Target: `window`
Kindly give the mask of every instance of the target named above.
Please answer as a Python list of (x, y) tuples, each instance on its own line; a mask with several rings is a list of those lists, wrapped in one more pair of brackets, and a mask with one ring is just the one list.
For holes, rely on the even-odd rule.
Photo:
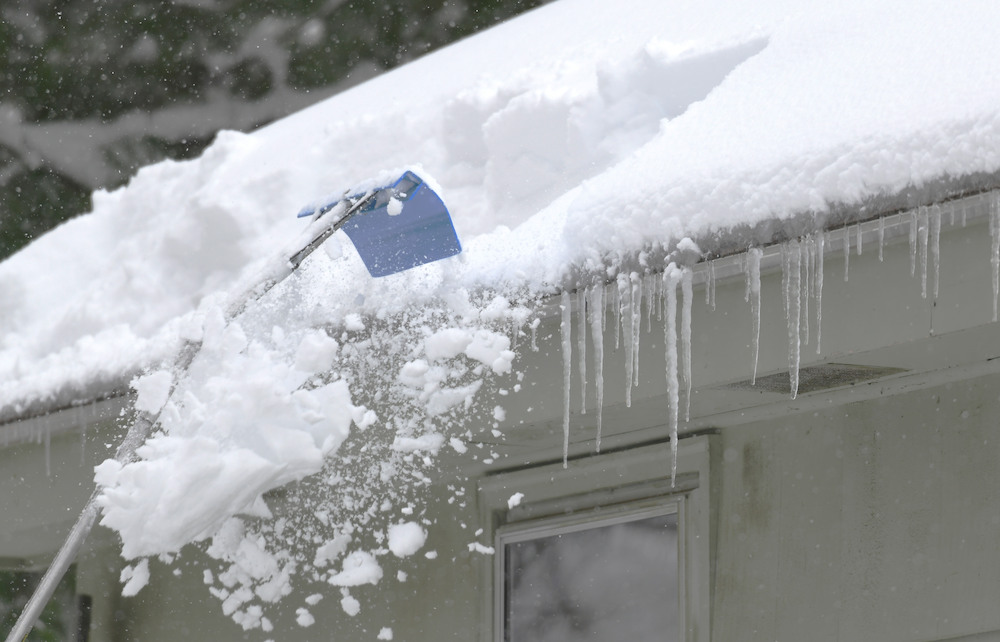
[(499, 534), (499, 553), (503, 570), (504, 639), (508, 642), (603, 642), (615, 640), (679, 640), (678, 503), (672, 502), (666, 506), (638, 511), (606, 520), (566, 526), (555, 522)]
[(709, 507), (709, 435), (681, 440), (676, 481), (670, 484), (670, 446), (661, 444), (579, 459), (563, 469), (561, 463), (501, 473), (481, 480), (479, 492), (483, 523), (491, 527), (495, 553), (492, 560), (489, 604), (484, 604), (484, 618), (494, 623), (481, 639), (493, 642), (599, 642), (624, 640), (697, 642), (710, 639), (708, 572), (710, 550)]

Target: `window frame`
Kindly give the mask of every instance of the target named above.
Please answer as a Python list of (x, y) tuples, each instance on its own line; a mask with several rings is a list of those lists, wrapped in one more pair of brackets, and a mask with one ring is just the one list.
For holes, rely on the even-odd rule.
[(673, 495), (606, 507), (596, 507), (594, 513), (577, 513), (508, 524), (496, 529), (495, 552), (494, 626), (497, 640), (506, 641), (508, 582), (506, 576), (506, 545), (605, 527), (668, 515), (677, 515), (677, 568), (678, 616), (677, 629), (678, 639), (682, 639), (685, 628), (684, 609), (684, 538), (680, 536), (684, 531), (684, 495)]
[[(679, 440), (676, 479), (671, 486), (670, 473), (672, 456), (669, 443), (660, 443), (571, 460), (565, 469), (561, 462), (503, 472), (480, 479), (479, 487), (480, 522), (484, 527), (483, 538), (493, 543), (494, 554), (484, 560), (482, 596), (482, 642), (504, 642), (505, 612), (505, 544), (676, 512), (678, 516), (678, 611), (681, 639), (687, 642), (710, 641), (709, 584), (709, 563), (712, 543), (709, 508), (710, 486), (709, 467), (714, 436), (705, 434)], [(522, 501), (513, 507), (507, 502), (517, 491), (524, 494)]]

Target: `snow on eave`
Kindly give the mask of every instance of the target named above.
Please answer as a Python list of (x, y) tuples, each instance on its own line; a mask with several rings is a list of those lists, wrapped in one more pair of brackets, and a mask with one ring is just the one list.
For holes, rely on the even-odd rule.
[[(743, 276), (745, 268), (742, 258), (750, 247), (764, 248), (762, 269), (780, 265), (780, 246), (786, 242), (822, 232), (830, 236), (830, 241), (825, 246), (825, 253), (843, 252), (842, 235), (835, 233), (849, 227), (852, 231), (852, 243), (858, 227), (862, 227), (866, 238), (876, 235), (877, 220), (904, 217), (886, 227), (886, 239), (905, 232), (892, 230), (909, 224), (908, 213), (936, 205), (944, 205), (1000, 191), (1000, 171), (972, 173), (957, 177), (945, 176), (892, 193), (875, 193), (856, 203), (831, 203), (825, 211), (801, 211), (785, 217), (776, 216), (752, 225), (744, 225), (693, 238), (702, 254), (698, 258), (677, 250), (676, 244), (668, 248), (648, 248), (628, 257), (619, 258), (617, 273), (662, 274), (669, 263), (685, 265), (693, 270), (695, 283), (708, 281), (708, 264), (713, 261), (714, 279)], [(556, 318), (560, 313), (559, 293), (564, 290), (573, 291), (602, 282), (607, 286), (614, 282), (615, 276), (608, 277), (604, 268), (597, 272), (578, 271), (572, 274), (539, 305), (536, 311), (542, 318)], [(984, 212), (975, 212), (968, 221), (984, 216)]]

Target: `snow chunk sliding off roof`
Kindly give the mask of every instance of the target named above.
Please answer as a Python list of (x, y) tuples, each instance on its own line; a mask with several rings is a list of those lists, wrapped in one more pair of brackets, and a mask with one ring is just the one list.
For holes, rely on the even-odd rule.
[(206, 315), (296, 237), (302, 223), (293, 216), (306, 203), (388, 170), (418, 162), (438, 181), (466, 250), (465, 256), (372, 284), (349, 244), (334, 239), (326, 248), (336, 267), (338, 288), (316, 306), (351, 303), (332, 315), (396, 306), (463, 285), (560, 283), (571, 270), (591, 268), (651, 246), (721, 234), (734, 227), (858, 200), (938, 178), (1000, 168), (1000, 44), (991, 27), (1000, 16), (996, 3), (870, 2), (709, 2), (561, 0), (404, 67), (248, 136), (225, 133), (200, 160), (147, 167), (126, 189), (96, 195), (94, 211), (57, 229), (1, 265), (0, 418), (61, 403), (119, 384), (137, 371), (164, 358), (203, 326)]

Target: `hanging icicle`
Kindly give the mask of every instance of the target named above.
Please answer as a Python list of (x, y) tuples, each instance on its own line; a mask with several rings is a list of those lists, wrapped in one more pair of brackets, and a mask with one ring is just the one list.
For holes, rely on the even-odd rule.
[(708, 264), (708, 271), (706, 291), (706, 303), (713, 312), (716, 308), (716, 284), (715, 261), (711, 259)]
[(844, 281), (849, 282), (849, 267), (851, 243), (850, 242), (850, 231), (848, 226), (843, 227), (843, 241), (844, 245), (843, 249), (844, 253)]
[(878, 237), (878, 258), (880, 262), (884, 262), (884, 255), (883, 248), (884, 250), (885, 228), (885, 216), (879, 218)]
[[(631, 394), (633, 383), (633, 361), (635, 354), (633, 347), (633, 326), (631, 314), (633, 309), (632, 304), (632, 289), (630, 275), (620, 274), (618, 278), (618, 287), (620, 306), (620, 323), (624, 341), (625, 353), (625, 393), (626, 407), (631, 407)], [(616, 350), (618, 345), (616, 341)]]
[(761, 308), (760, 301), (760, 263), (764, 252), (759, 248), (750, 248), (746, 254), (747, 268), (748, 297), (751, 307), (752, 335), (752, 355), (753, 363), (751, 385), (755, 385), (759, 353), (760, 321)]
[(563, 366), (563, 384), (564, 400), (563, 423), (563, 469), (568, 467), (570, 409), (572, 345), (571, 340), (571, 299), (569, 291), (564, 289), (561, 295), (561, 322), (560, 327), (561, 331)]
[(813, 287), (813, 291), (815, 300), (816, 326), (816, 353), (821, 354), (822, 324), (822, 297), (824, 281), (825, 234), (822, 230), (816, 235), (816, 246), (815, 250), (816, 262), (814, 273), (815, 282)]
[(620, 335), (622, 311), (622, 301), (621, 296), (623, 275), (619, 274), (616, 282), (618, 287), (612, 288), (612, 302), (614, 321), (615, 350), (617, 351), (620, 347)]
[(993, 322), (998, 321), (998, 294), (1000, 294), (1000, 195), (995, 195), (989, 202), (990, 230), (992, 244), (991, 251), (993, 302)]
[(586, 309), (588, 297), (588, 293), (586, 289), (582, 287), (578, 287), (577, 294), (577, 305), (578, 321), (577, 338), (578, 368), (580, 384), (581, 414), (586, 414), (587, 374), (586, 358), (587, 332), (587, 320)]
[(856, 252), (858, 256), (862, 256), (863, 240), (863, 231), (862, 224), (860, 223), (856, 225)]
[(930, 243), (929, 248), (933, 265), (932, 278), (932, 292), (933, 300), (937, 302), (939, 291), (940, 259), (940, 244), (941, 222), (942, 213), (940, 207), (936, 205), (931, 209), (930, 218)]
[(597, 419), (596, 451), (600, 452), (601, 446), (604, 386), (603, 370), (604, 366), (604, 321), (605, 317), (604, 304), (604, 285), (600, 282), (590, 289), (589, 309), (593, 347)]
[(677, 308), (677, 286), (680, 279), (679, 269), (671, 262), (665, 270), (663, 278), (665, 287), (666, 303), (664, 334), (666, 373), (665, 371), (668, 397), (668, 423), (670, 438), (672, 462), (671, 467), (671, 485), (673, 486), (676, 478), (678, 431), (679, 400), (678, 361), (676, 320)]
[(787, 313), (789, 374), (791, 398), (795, 400), (798, 390), (798, 380), (800, 359), (801, 289), (801, 247), (799, 242), (793, 240), (786, 244), (787, 248), (784, 273), (785, 296), (787, 303)]
[(743, 272), (745, 276), (745, 291), (744, 298), (746, 302), (750, 303), (751, 287), (750, 257), (749, 252), (741, 256), (741, 263)]
[(681, 325), (681, 355), (682, 377), (685, 386), (684, 395), (684, 419), (686, 423), (690, 420), (690, 407), (692, 384), (691, 346), (692, 342), (692, 322), (691, 318), (693, 295), (693, 271), (685, 266), (682, 270), (681, 282), (682, 296)]
[(644, 294), (643, 287), (643, 280), (638, 273), (633, 272), (631, 275), (631, 288), (632, 288), (630, 301), (631, 305), (630, 319), (632, 326), (631, 334), (632, 338), (631, 348), (633, 353), (632, 362), (633, 373), (632, 376), (632, 385), (638, 387), (639, 371), (639, 355), (642, 318), (642, 303)]
[(928, 215), (926, 207), (921, 207), (918, 216), (919, 220), (918, 233), (918, 252), (920, 257), (921, 273), (921, 294), (922, 298), (927, 299), (928, 255)]
[(801, 299), (802, 310), (801, 314), (803, 339), (802, 340), (802, 345), (808, 345), (810, 340), (809, 304), (811, 297), (812, 272), (814, 259), (813, 254), (813, 243), (812, 236), (810, 235), (801, 241), (802, 262), (802, 294)]
[(916, 275), (917, 245), (917, 238), (918, 220), (916, 210), (911, 210), (910, 215), (909, 246), (910, 244), (910, 267), (911, 277)]
[(657, 293), (655, 284), (662, 281), (660, 279), (656, 279), (650, 272), (643, 276), (643, 290), (646, 301), (646, 323), (647, 327), (646, 332), (651, 334), (652, 330), (652, 321), (654, 308), (656, 307), (656, 299)]

